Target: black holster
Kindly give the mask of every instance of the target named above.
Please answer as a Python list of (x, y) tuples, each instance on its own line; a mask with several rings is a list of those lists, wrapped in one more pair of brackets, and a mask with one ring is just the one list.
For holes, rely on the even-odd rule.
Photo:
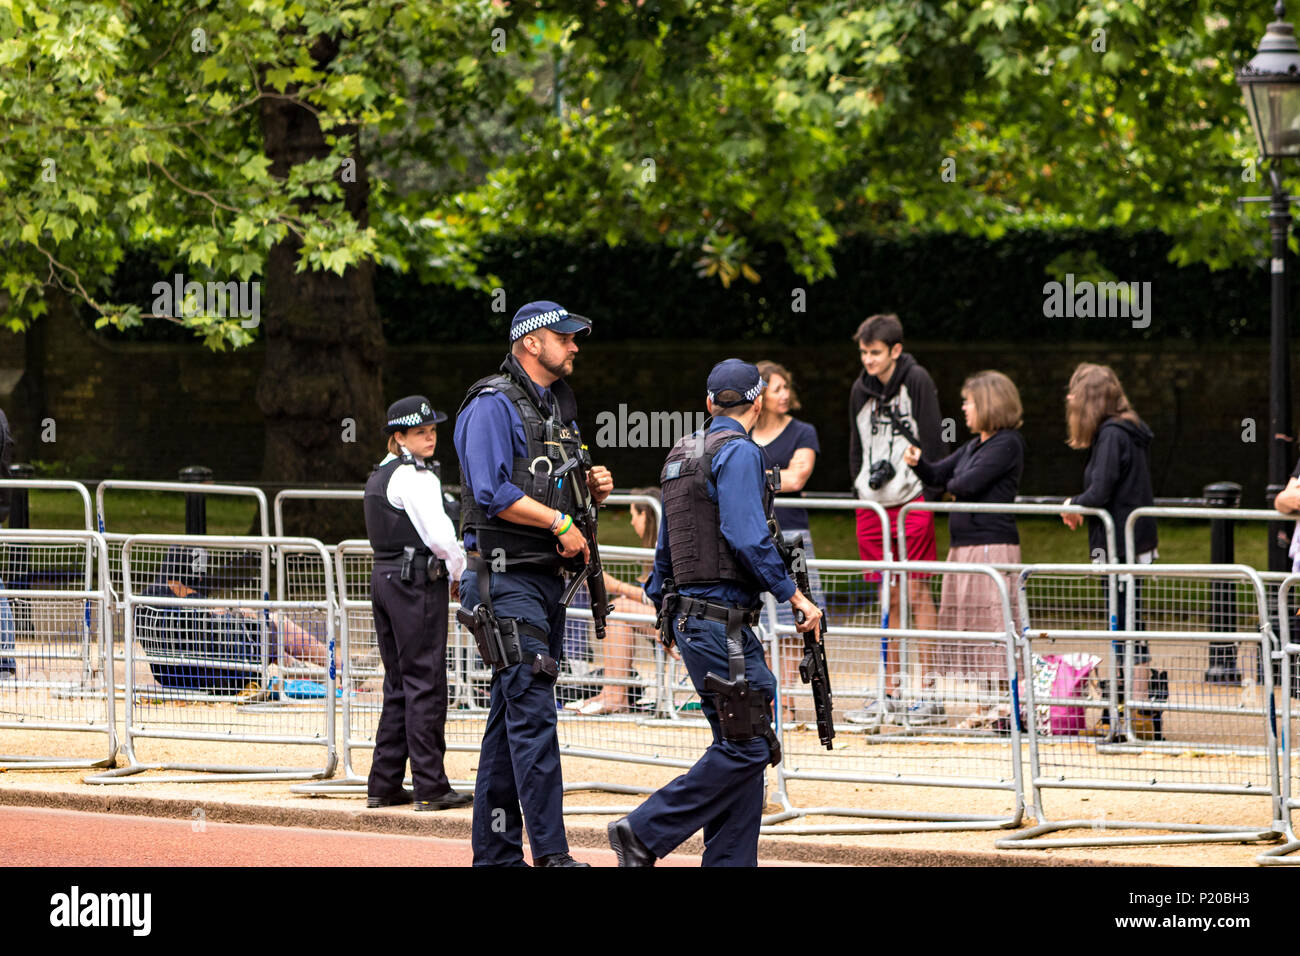
[(457, 621), (473, 635), (478, 651), (484, 662), (497, 671), (521, 661), (521, 646), (519, 640), (517, 622), (513, 619), (498, 619), (490, 608), (480, 603), (471, 613), (462, 607), (457, 609)]
[(726, 636), (728, 651), (729, 679), (724, 680), (711, 672), (705, 674), (705, 691), (714, 695), (721, 733), (725, 740), (746, 741), (761, 737), (767, 740), (770, 750), (770, 764), (775, 767), (781, 760), (781, 748), (773, 727), (771, 707), (764, 694), (752, 687), (746, 677), (743, 650), (743, 625), (748, 612), (732, 608), (727, 615)]

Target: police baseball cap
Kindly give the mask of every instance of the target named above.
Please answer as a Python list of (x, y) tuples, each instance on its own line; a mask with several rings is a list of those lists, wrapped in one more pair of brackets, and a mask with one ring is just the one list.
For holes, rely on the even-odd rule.
[[(719, 407), (730, 407), (752, 403), (766, 388), (766, 384), (755, 365), (734, 358), (725, 360), (715, 365), (708, 377), (707, 386), (709, 400)], [(720, 401), (715, 397), (725, 391), (736, 392), (741, 398), (727, 402)]]
[(559, 334), (582, 332), (590, 332), (591, 326), (590, 320), (582, 316), (571, 313), (556, 303), (548, 300), (540, 300), (526, 304), (518, 310), (512, 320), (509, 339), (512, 343), (544, 326)]
[(183, 547), (173, 546), (168, 548), (159, 573), (159, 583), (164, 584), (169, 581), (175, 581), (185, 586), (199, 590), (206, 590), (206, 585), (209, 555), (206, 549), (201, 547)]
[(425, 424), (444, 422), (447, 418), (446, 414), (434, 410), (426, 396), (414, 395), (401, 399), (389, 406), (384, 432), (390, 435), (397, 431)]

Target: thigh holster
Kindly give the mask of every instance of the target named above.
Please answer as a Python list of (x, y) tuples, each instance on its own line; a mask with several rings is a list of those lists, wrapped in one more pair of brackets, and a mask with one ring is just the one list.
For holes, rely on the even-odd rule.
[(770, 763), (774, 766), (781, 761), (781, 748), (772, 725), (770, 705), (762, 691), (753, 687), (745, 676), (745, 664), (743, 650), (743, 626), (749, 612), (731, 608), (727, 614), (726, 635), (728, 654), (729, 678), (724, 680), (711, 672), (705, 674), (705, 691), (714, 695), (721, 733), (725, 740), (746, 741), (761, 737), (767, 740), (771, 752)]
[[(490, 569), (480, 555), (470, 555), (467, 563), (478, 577), (481, 602), (470, 611), (462, 607), (457, 609), (457, 621), (473, 635), (478, 651), (484, 662), (496, 672), (520, 662), (524, 657), (520, 637), (525, 634), (546, 644), (549, 635), (543, 630), (513, 618), (501, 618), (494, 613), (490, 592)], [(549, 667), (541, 665), (542, 671), (548, 675), (552, 669), (559, 673), (554, 660), (543, 654), (536, 654), (536, 658), (551, 662)], [(539, 668), (535, 659), (533, 673), (538, 673)]]

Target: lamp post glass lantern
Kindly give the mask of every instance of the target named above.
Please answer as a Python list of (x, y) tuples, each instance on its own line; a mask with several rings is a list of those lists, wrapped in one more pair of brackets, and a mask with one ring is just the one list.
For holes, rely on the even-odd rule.
[[(1282, 0), (1274, 6), (1275, 20), (1269, 24), (1254, 58), (1236, 74), (1262, 159), (1269, 161), (1269, 179), (1272, 186), (1269, 217), (1272, 244), (1271, 271), (1270, 423), (1268, 453), (1268, 484), (1265, 490), (1266, 506), (1271, 508), (1274, 497), (1285, 487), (1294, 453), (1291, 448), (1290, 373), (1287, 286), (1287, 247), (1291, 223), (1290, 198), (1283, 186), (1279, 169), (1279, 160), (1300, 156), (1300, 53), (1293, 26), (1283, 20), (1285, 12)], [(1281, 572), (1291, 568), (1288, 556), (1289, 531), (1284, 523), (1269, 523), (1268, 569)]]

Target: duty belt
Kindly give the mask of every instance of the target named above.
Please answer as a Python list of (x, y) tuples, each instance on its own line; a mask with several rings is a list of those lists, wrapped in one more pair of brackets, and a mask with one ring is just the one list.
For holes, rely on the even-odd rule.
[(742, 623), (752, 627), (758, 624), (761, 614), (759, 609), (748, 610), (732, 608), (726, 605), (716, 604), (679, 594), (675, 598), (675, 605), (670, 612), (673, 617), (687, 616), (716, 622), (728, 625), (739, 615)]
[[(414, 579), (418, 581), (424, 579), (427, 575), (428, 580), (435, 581), (447, 576), (447, 570), (444, 562), (431, 553), (425, 553), (417, 552), (412, 558), (409, 566)], [(374, 567), (378, 569), (402, 571), (405, 565), (405, 559), (402, 555), (392, 558), (376, 559)]]

